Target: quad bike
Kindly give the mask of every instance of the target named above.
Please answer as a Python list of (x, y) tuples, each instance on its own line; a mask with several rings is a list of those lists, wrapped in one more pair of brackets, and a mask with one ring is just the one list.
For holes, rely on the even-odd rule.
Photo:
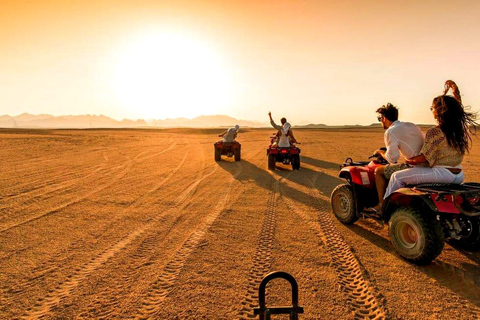
[(293, 170), (300, 170), (300, 154), (301, 150), (295, 146), (296, 141), (292, 141), (290, 147), (278, 147), (275, 143), (277, 136), (271, 137), (271, 143), (267, 150), (268, 164), (268, 170), (275, 170), (277, 161), (286, 165), (291, 164)]
[(232, 142), (227, 142), (219, 141), (214, 144), (214, 157), (215, 161), (220, 161), (222, 155), (227, 155), (225, 156), (230, 157), (234, 156), (235, 161), (240, 161), (241, 159), (241, 145), (240, 143), (236, 141)]
[(347, 183), (336, 186), (331, 195), (331, 203), (333, 212), (338, 220), (344, 224), (352, 224), (360, 218), (371, 218), (382, 223), (388, 223), (389, 234), (392, 245), (401, 256), (410, 262), (420, 265), (429, 264), (442, 252), (445, 240), (464, 249), (471, 251), (480, 250), (480, 183), (446, 184), (429, 184), (411, 185), (399, 189), (384, 200), (380, 215), (364, 209), (375, 206), (378, 202), (374, 173), (376, 168), (387, 163), (380, 155), (373, 155), (374, 160), (355, 162), (351, 158), (347, 158), (340, 168), (339, 177), (345, 179)]

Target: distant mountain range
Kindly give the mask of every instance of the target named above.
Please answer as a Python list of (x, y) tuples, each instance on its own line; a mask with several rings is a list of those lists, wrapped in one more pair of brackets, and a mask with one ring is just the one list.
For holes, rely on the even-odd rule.
[(12, 116), (6, 115), (0, 116), (0, 128), (69, 128), (128, 128), (149, 126), (144, 120), (139, 120), (135, 121), (126, 119), (118, 121), (102, 115), (88, 115), (66, 116), (54, 116), (46, 114), (34, 115), (25, 113), (17, 116)]
[(214, 127), (228, 127), (233, 126), (237, 124), (241, 127), (262, 127), (271, 126), (266, 121), (265, 123), (256, 121), (242, 120), (235, 119), (235, 118), (223, 115), (211, 115), (209, 116), (199, 116), (195, 118), (191, 119), (183, 118), (167, 119), (163, 120), (152, 120), (150, 125), (157, 127), (193, 127), (197, 128)]
[(191, 119), (181, 118), (158, 120), (133, 120), (125, 119), (120, 121), (101, 115), (78, 115), (56, 116), (45, 114), (34, 115), (26, 113), (16, 116), (4, 115), (0, 116), (0, 128), (96, 128), (127, 128), (150, 127), (172, 128), (173, 127), (193, 127), (197, 128), (214, 127), (224, 127), (233, 126), (237, 124), (243, 127), (262, 127), (269, 126), (269, 124), (256, 121), (240, 120), (227, 116), (219, 115), (205, 116), (201, 116)]
[[(4, 115), (0, 116), (0, 128), (143, 128), (183, 128), (181, 127), (192, 128), (227, 127), (233, 126), (237, 124), (241, 127), (270, 127), (269, 122), (264, 122), (244, 120), (239, 120), (229, 116), (221, 115), (198, 116), (192, 119), (180, 118), (157, 120), (154, 119), (146, 121), (140, 119), (135, 121), (127, 119), (119, 121), (103, 115), (78, 115), (56, 116), (45, 114), (34, 115), (26, 113), (16, 116)], [(332, 127), (324, 124), (308, 124), (293, 127), (300, 128), (340, 128), (365, 127), (357, 125), (337, 126)], [(368, 127), (378, 127), (381, 125), (376, 122)]]

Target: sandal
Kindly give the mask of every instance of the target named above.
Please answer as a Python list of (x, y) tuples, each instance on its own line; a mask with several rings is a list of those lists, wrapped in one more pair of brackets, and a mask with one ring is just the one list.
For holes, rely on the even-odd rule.
[(365, 208), (363, 211), (367, 213), (374, 214), (380, 214), (380, 211), (376, 209), (373, 207), (368, 207), (370, 208)]

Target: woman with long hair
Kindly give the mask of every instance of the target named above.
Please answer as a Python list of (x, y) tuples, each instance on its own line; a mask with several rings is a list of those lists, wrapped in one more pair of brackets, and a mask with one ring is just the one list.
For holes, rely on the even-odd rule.
[[(426, 132), (425, 141), (419, 155), (406, 161), (412, 168), (396, 172), (392, 175), (384, 197), (385, 199), (396, 190), (406, 185), (426, 183), (448, 183), (459, 184), (463, 182), (464, 176), (461, 166), (464, 155), (469, 152), (472, 142), (471, 136), (475, 134), (476, 127), (477, 123), (475, 122), (476, 114), (467, 112), (463, 106), (458, 87), (453, 80), (446, 81), (443, 95), (434, 98), (430, 109), (438, 125), (430, 129)], [(451, 88), (453, 96), (447, 94)]]

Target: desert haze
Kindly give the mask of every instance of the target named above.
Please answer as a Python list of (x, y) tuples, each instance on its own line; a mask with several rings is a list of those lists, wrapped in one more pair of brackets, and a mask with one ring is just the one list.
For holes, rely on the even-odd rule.
[[(253, 319), (253, 307), (258, 305), (257, 288), (263, 276), (274, 270), (286, 271), (295, 277), (299, 285), (299, 302), (305, 311), (301, 319), (473, 319), (480, 317), (480, 254), (467, 252), (446, 244), (444, 251), (431, 265), (421, 267), (408, 263), (397, 254), (390, 243), (386, 228), (366, 219), (348, 227), (339, 223), (331, 212), (329, 197), (333, 189), (343, 181), (338, 178), (339, 165), (348, 157), (361, 161), (383, 144), (383, 129), (372, 128), (343, 130), (296, 130), (296, 137), (300, 141), (302, 166), (298, 172), (284, 165), (274, 171), (267, 171), (266, 150), (272, 130), (242, 130), (237, 140), (242, 143), (242, 160), (236, 162), (228, 158), (214, 162), (213, 145), (221, 129), (109, 130), (35, 130), (1, 129), (0, 137), (0, 319)], [(290, 293), (286, 281), (274, 280), (267, 288), (267, 305), (290, 305)], [(479, 141), (475, 138), (473, 150), (463, 163), (466, 181), (480, 181), (480, 156)]]
[(4, 115), (0, 116), (0, 128), (51, 128), (55, 129), (76, 128), (133, 128), (156, 127), (164, 128), (181, 127), (195, 127), (199, 128), (218, 127), (232, 126), (236, 124), (249, 127), (262, 127), (269, 126), (269, 123), (256, 121), (242, 120), (223, 115), (209, 115), (198, 116), (191, 119), (187, 118), (161, 119), (153, 119), (145, 120), (141, 119), (133, 120), (129, 119), (117, 120), (111, 118), (103, 115), (68, 115), (56, 116), (45, 114), (34, 115), (32, 114), (24, 113), (17, 116)]

